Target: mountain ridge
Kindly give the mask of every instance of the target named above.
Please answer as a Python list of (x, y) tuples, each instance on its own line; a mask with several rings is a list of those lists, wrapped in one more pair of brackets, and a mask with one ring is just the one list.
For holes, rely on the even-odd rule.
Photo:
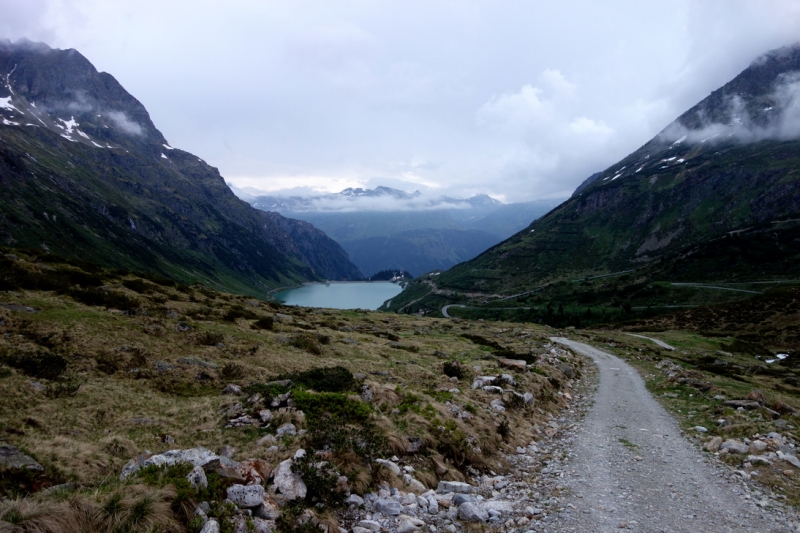
[[(64, 256), (84, 256), (105, 265), (158, 273), (182, 281), (201, 281), (239, 292), (263, 294), (272, 287), (320, 279), (359, 279), (364, 276), (349, 260), (340, 246), (320, 232), (275, 214), (259, 212), (234, 196), (216, 169), (190, 153), (171, 147), (149, 118), (147, 110), (108, 73), (100, 73), (78, 51), (52, 49), (44, 45), (15, 45), (0, 42), (0, 114), (4, 123), (0, 127), (0, 177), (7, 192), (1, 200), (0, 237), (8, 245), (46, 248)], [(316, 243), (294, 241), (292, 234)]]
[[(796, 265), (800, 250), (795, 235), (800, 214), (800, 142), (786, 130), (798, 117), (795, 96), (800, 93), (794, 79), (800, 67), (800, 49), (792, 47), (766, 54), (731, 81), (694, 106), (639, 149), (583, 182), (572, 197), (520, 232), (468, 262), (451, 269), (431, 282), (436, 288), (427, 298), (416, 293), (417, 303), (404, 311), (434, 313), (443, 303), (483, 300), (533, 291), (565, 302), (603, 304), (620, 306), (625, 299), (659, 302), (634, 291), (623, 294), (623, 286), (642, 291), (657, 281), (751, 281), (776, 270), (765, 263), (773, 260), (785, 266), (783, 278), (800, 274)], [(642, 281), (611, 279), (570, 289), (554, 290), (557, 284), (631, 271)], [(392, 300), (392, 309), (404, 308), (413, 293)], [(765, 258), (755, 257), (749, 250), (759, 248)], [(748, 93), (740, 87), (754, 88)], [(744, 111), (754, 109), (752, 117)], [(466, 297), (467, 293), (483, 297)]]

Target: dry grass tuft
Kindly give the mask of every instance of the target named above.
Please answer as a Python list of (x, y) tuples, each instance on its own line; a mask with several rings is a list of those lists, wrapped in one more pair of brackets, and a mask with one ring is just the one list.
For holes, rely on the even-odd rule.
[(0, 532), (17, 533), (80, 533), (89, 531), (99, 533), (114, 533), (123, 531), (133, 533), (159, 531), (166, 533), (178, 532), (183, 530), (175, 520), (169, 504), (175, 493), (168, 489), (157, 490), (137, 485), (115, 491), (99, 501), (80, 495), (61, 502), (44, 501), (35, 499), (20, 499), (0, 502)]

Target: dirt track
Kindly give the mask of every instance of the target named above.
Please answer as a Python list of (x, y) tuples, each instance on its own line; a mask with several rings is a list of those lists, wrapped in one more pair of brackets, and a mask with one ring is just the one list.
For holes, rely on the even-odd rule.
[(574, 442), (573, 457), (563, 479), (571, 494), (567, 507), (549, 526), (548, 531), (607, 532), (625, 529), (644, 532), (736, 532), (761, 533), (794, 531), (788, 525), (779, 523), (776, 519), (785, 519), (781, 512), (761, 508), (745, 497), (746, 490), (742, 484), (725, 480), (720, 468), (709, 464), (699, 451), (683, 438), (676, 422), (652, 397), (638, 373), (619, 358), (585, 344), (562, 338), (551, 339), (593, 359), (600, 370), (600, 382), (594, 401)]

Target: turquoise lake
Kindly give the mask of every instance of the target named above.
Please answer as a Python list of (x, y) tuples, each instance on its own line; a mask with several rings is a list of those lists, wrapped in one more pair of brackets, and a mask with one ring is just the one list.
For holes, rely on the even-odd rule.
[(312, 284), (301, 287), (280, 292), (275, 295), (276, 299), (287, 305), (310, 307), (341, 309), (362, 309), (375, 310), (385, 302), (401, 292), (402, 288), (398, 284), (387, 282), (332, 282), (328, 284)]

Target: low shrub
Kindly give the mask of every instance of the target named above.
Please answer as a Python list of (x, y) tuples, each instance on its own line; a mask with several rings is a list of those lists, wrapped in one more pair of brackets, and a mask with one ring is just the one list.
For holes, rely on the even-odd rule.
[(73, 377), (48, 384), (44, 392), (48, 398), (54, 399), (72, 396), (76, 395), (80, 388), (86, 381)]
[(252, 325), (253, 329), (272, 330), (274, 325), (274, 318), (270, 316), (271, 317), (261, 317)]
[(443, 373), (449, 377), (454, 377), (460, 380), (464, 378), (465, 374), (465, 370), (459, 361), (448, 361), (443, 364)]
[(333, 367), (319, 367), (300, 372), (295, 372), (281, 375), (278, 379), (288, 379), (295, 383), (296, 385), (321, 392), (346, 392), (358, 390), (360, 383), (349, 370), (341, 366), (335, 366)]
[(98, 306), (102, 306), (127, 311), (135, 311), (140, 305), (139, 299), (131, 298), (122, 292), (99, 288), (89, 288), (85, 289), (79, 288), (74, 288), (67, 291), (67, 293), (72, 299), (85, 305)]
[(316, 337), (308, 334), (301, 334), (292, 338), (289, 345), (315, 355), (322, 355), (323, 351)]
[(5, 363), (9, 366), (16, 368), (29, 376), (38, 378), (54, 380), (61, 376), (67, 368), (67, 361), (63, 356), (43, 350), (39, 350), (31, 353), (23, 352), (19, 352), (5, 358)]
[(200, 345), (210, 346), (214, 346), (224, 341), (224, 337), (223, 334), (215, 332), (204, 331), (197, 336), (197, 343)]

